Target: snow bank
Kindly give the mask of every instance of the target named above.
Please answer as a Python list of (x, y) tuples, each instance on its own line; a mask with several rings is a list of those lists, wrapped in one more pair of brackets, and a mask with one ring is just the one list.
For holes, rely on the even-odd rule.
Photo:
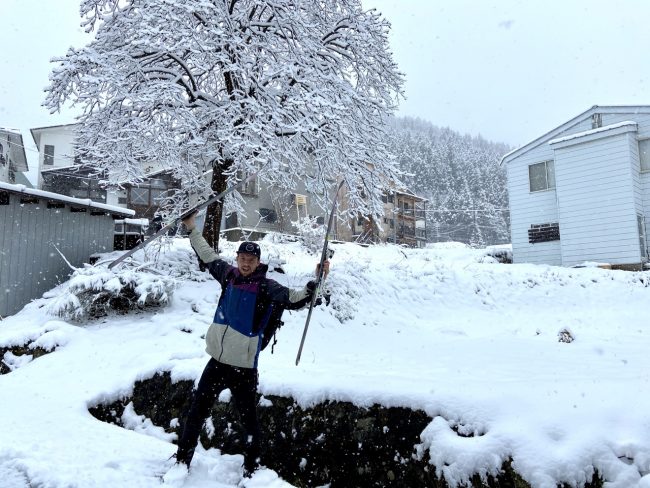
[[(650, 301), (650, 274), (606, 270), (593, 267), (574, 269), (528, 265), (504, 265), (486, 257), (487, 252), (449, 243), (416, 250), (387, 245), (366, 247), (337, 243), (328, 285), (334, 304), (315, 310), (299, 368), (294, 363), (306, 312), (287, 313), (273, 356), (265, 350), (260, 359), (260, 392), (265, 395), (291, 395), (304, 407), (328, 400), (350, 401), (361, 406), (375, 403), (421, 409), (434, 419), (422, 433), (418, 454), (431, 457), (432, 467), (453, 486), (466, 481), (474, 474), (492, 475), (510, 458), (514, 469), (535, 488), (554, 488), (559, 482), (580, 487), (597, 472), (611, 488), (650, 487), (650, 357), (647, 353), (647, 305)], [(34, 341), (55, 351), (34, 360), (9, 358), (13, 371), (0, 377), (0, 432), (0, 472), (8, 479), (52, 486), (159, 486), (158, 476), (175, 446), (133, 411), (127, 416), (133, 431), (102, 423), (88, 415), (87, 406), (127, 395), (136, 380), (150, 377), (158, 371), (170, 371), (173, 379), (197, 379), (207, 359), (202, 337), (211, 321), (219, 291), (215, 281), (197, 271), (193, 279), (181, 278), (167, 307), (150, 313), (103, 318), (79, 328), (46, 314), (56, 292), (27, 306), (23, 311), (0, 322), (0, 347)], [(270, 275), (287, 286), (300, 287), (312, 276), (316, 259), (296, 243), (281, 243), (269, 238), (262, 243), (263, 259), (285, 261), (284, 272)], [(237, 485), (241, 457), (200, 450), (186, 487)], [(176, 265), (183, 266), (182, 254), (191, 252), (182, 238), (167, 252), (168, 260), (155, 270), (170, 277)], [(256, 475), (249, 486), (280, 486), (284, 483), (269, 469)], [(232, 260), (236, 246), (223, 242), (224, 255)], [(560, 332), (567, 330), (574, 341), (559, 342)]]

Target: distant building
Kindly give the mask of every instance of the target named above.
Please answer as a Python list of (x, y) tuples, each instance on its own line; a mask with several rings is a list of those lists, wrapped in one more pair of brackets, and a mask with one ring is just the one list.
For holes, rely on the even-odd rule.
[(363, 243), (393, 243), (416, 248), (425, 246), (427, 238), (425, 211), (427, 200), (406, 190), (392, 190), (384, 193), (382, 200), (384, 207), (384, 214), (380, 223), (367, 216), (358, 215), (349, 222), (349, 232), (346, 228), (342, 233), (341, 239)]
[(646, 223), (650, 215), (650, 106), (595, 106), (505, 156), (501, 162), (507, 165), (513, 256), (514, 263), (534, 263), (573, 266), (587, 261), (605, 263), (622, 267), (640, 267), (648, 261), (648, 247)]
[(146, 173), (151, 177), (138, 185), (125, 184), (124, 188), (108, 191), (102, 187), (95, 168), (89, 165), (82, 165), (74, 156), (74, 131), (77, 124), (69, 124), (31, 129), (31, 133), (39, 152), (39, 163), (37, 188), (79, 198), (89, 199), (96, 202), (133, 209), (138, 217), (152, 219), (158, 208), (157, 201), (161, 194), (173, 186), (173, 179), (161, 169), (151, 165)]
[[(323, 210), (318, 204), (316, 196), (307, 191), (304, 182), (298, 182), (298, 186), (290, 192), (271, 186), (263, 187), (256, 178), (239, 191), (243, 198), (243, 213), (232, 213), (225, 218), (222, 228), (229, 240), (237, 240), (241, 238), (255, 239), (269, 232), (296, 234), (297, 230), (293, 223), (309, 217), (314, 220), (316, 225), (321, 225), (325, 224), (327, 209)], [(331, 237), (339, 240), (339, 222), (333, 225)], [(333, 187), (329, 200), (333, 198)]]
[(0, 128), (0, 182), (16, 184), (23, 184), (26, 186), (32, 186), (23, 174), (29, 170), (25, 152), (23, 140), (20, 131), (14, 129)]
[[(31, 129), (32, 136), (39, 152), (38, 188), (101, 203), (134, 209), (137, 218), (153, 219), (158, 208), (158, 200), (162, 193), (175, 186), (174, 180), (162, 169), (152, 165), (147, 173), (151, 178), (138, 185), (124, 184), (124, 189), (107, 191), (101, 186), (95, 167), (81, 165), (74, 155), (74, 132), (76, 124), (54, 126)], [(294, 223), (304, 218), (313, 218), (318, 226), (324, 224), (326, 211), (318, 205), (316, 196), (309, 194), (304, 181), (299, 182), (297, 187), (290, 192), (278, 188), (261, 186), (255, 178), (238, 191), (243, 197), (243, 212), (235, 212), (225, 216), (221, 228), (229, 240), (256, 239), (269, 232), (296, 234)], [(386, 214), (380, 231), (378, 225), (373, 231), (373, 240), (377, 242), (394, 242), (420, 248), (426, 241), (424, 210), (426, 200), (403, 190), (387, 194), (384, 204)], [(331, 234), (332, 239), (366, 241), (367, 235), (362, 226), (368, 225), (367, 219), (362, 218), (345, 224), (336, 219)], [(340, 198), (345, 202), (345, 188)], [(210, 178), (212, 173), (208, 172), (205, 177)]]

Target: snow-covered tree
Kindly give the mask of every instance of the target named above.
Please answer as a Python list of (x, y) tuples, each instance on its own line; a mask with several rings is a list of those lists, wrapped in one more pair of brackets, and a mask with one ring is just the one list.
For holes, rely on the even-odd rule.
[[(87, 32), (95, 31), (94, 40), (81, 49), (70, 49), (65, 56), (56, 58), (44, 104), (53, 112), (69, 102), (82, 107), (77, 138), (78, 157), (106, 173), (108, 184), (137, 183), (146, 178), (145, 167), (153, 162), (171, 172), (183, 188), (170, 201), (178, 211), (192, 194), (208, 190), (202, 174), (212, 169), (211, 191), (219, 192), (261, 167), (260, 179), (266, 184), (292, 189), (297, 178), (307, 179), (307, 189), (325, 201), (335, 178), (345, 178), (349, 190), (350, 212), (381, 215), (381, 189), (372, 187), (368, 163), (390, 181), (399, 179), (396, 165), (387, 146), (385, 119), (395, 110), (403, 80), (388, 48), (389, 23), (373, 10), (364, 11), (359, 0), (82, 0), (80, 11)], [(208, 209), (208, 223), (203, 235), (216, 246), (222, 205)], [(237, 209), (237, 198), (227, 201), (227, 210)]]

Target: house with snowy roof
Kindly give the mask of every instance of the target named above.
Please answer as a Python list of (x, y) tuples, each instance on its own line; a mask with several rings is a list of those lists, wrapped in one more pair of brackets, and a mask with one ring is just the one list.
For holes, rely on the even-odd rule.
[(37, 188), (46, 191), (55, 192), (77, 198), (86, 199), (105, 204), (133, 209), (138, 217), (152, 219), (158, 207), (157, 201), (161, 194), (174, 186), (173, 178), (164, 170), (153, 163), (144, 169), (148, 178), (140, 184), (136, 185), (125, 184), (122, 188), (108, 191), (102, 186), (93, 166), (80, 164), (79, 160), (75, 157), (74, 142), (76, 123), (30, 129), (32, 136), (39, 153), (39, 162)]
[[(38, 182), (37, 188), (91, 201), (133, 209), (138, 218), (153, 219), (158, 207), (158, 199), (162, 193), (175, 186), (176, 182), (164, 169), (153, 165), (145, 169), (149, 178), (137, 185), (125, 184), (122, 189), (107, 190), (101, 186), (92, 166), (80, 164), (75, 157), (74, 140), (76, 123), (30, 129), (39, 153)], [(318, 205), (317, 200), (307, 189), (305, 181), (298, 181), (292, 192), (263, 186), (256, 177), (240, 188), (242, 212), (234, 212), (224, 217), (221, 229), (229, 240), (245, 238), (255, 239), (269, 232), (296, 233), (292, 223), (306, 217), (314, 218), (321, 225), (325, 220), (323, 209)], [(376, 240), (393, 242), (421, 248), (426, 240), (424, 216), (424, 200), (406, 191), (387, 192), (384, 204), (385, 213), (382, 230)], [(368, 233), (368, 219), (361, 216), (341, 225), (336, 219), (332, 233), (333, 238), (344, 240), (364, 240)], [(118, 223), (116, 229), (119, 236), (126, 227)], [(205, 176), (208, 181), (211, 176), (208, 170)], [(372, 226), (372, 231), (377, 232), (377, 226)]]
[(19, 130), (4, 128), (0, 128), (0, 182), (26, 184), (28, 183), (22, 172), (28, 172), (28, 166), (22, 136)]
[(591, 262), (609, 264), (613, 267), (639, 269), (648, 261), (648, 245), (646, 237), (646, 222), (650, 216), (650, 106), (594, 106), (525, 145), (505, 155), (501, 163), (506, 165), (510, 208), (513, 262), (575, 266)]
[[(144, 169), (148, 178), (136, 185), (124, 183), (123, 188), (107, 190), (101, 185), (93, 165), (82, 165), (75, 156), (74, 144), (76, 123), (30, 129), (39, 153), (38, 182), (36, 187), (45, 191), (56, 192), (76, 198), (89, 199), (96, 202), (133, 209), (138, 218), (153, 219), (159, 207), (158, 202), (162, 194), (177, 185), (170, 173), (153, 163)], [(283, 232), (292, 232), (291, 222), (307, 216), (317, 215), (321, 210), (306, 190), (304, 182), (300, 182), (292, 194), (261, 187), (259, 180), (255, 178), (238, 190), (243, 197), (242, 206), (244, 212), (230, 214), (223, 222), (222, 229), (230, 240), (236, 240), (242, 237), (256, 238), (270, 231)], [(122, 234), (123, 227), (117, 223), (117, 234)], [(212, 175), (207, 171), (205, 176), (208, 182)]]

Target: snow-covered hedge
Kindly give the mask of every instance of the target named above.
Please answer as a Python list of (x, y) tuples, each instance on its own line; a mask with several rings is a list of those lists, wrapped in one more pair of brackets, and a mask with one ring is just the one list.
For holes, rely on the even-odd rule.
[(111, 314), (123, 314), (135, 310), (140, 310), (163, 306), (169, 302), (174, 290), (178, 286), (180, 279), (200, 281), (205, 279), (204, 273), (199, 273), (192, 255), (186, 249), (165, 253), (164, 260), (155, 259), (144, 263), (128, 261), (112, 269), (108, 269), (107, 265), (112, 258), (94, 266), (86, 265), (82, 268), (75, 268), (70, 280), (60, 289), (60, 293), (54, 297), (48, 307), (48, 312), (67, 320), (82, 321), (99, 318)]

